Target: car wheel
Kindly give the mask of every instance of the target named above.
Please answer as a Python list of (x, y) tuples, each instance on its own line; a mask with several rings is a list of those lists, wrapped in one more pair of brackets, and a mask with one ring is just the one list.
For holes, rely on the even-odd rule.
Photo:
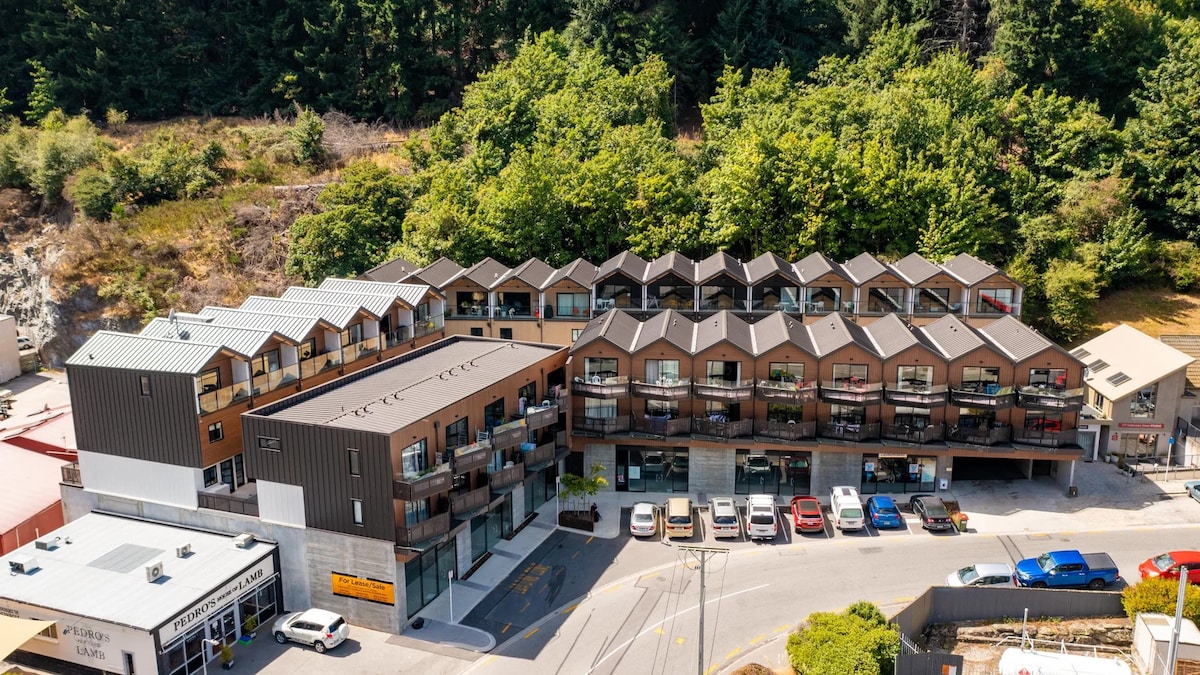
[(1043, 589), (1048, 587), (1047, 583), (1043, 581), (1038, 581), (1031, 584), (1031, 588)]
[(316, 652), (320, 653), (324, 653), (326, 651), (326, 647), (324, 643), (320, 641), (316, 641), (313, 646)]
[(1105, 584), (1104, 580), (1099, 578), (1091, 580), (1088, 584), (1088, 588), (1091, 590), (1100, 590), (1104, 588)]
[(288, 640), (284, 633), (278, 631), (274, 633), (274, 639), (280, 644), (286, 644)]

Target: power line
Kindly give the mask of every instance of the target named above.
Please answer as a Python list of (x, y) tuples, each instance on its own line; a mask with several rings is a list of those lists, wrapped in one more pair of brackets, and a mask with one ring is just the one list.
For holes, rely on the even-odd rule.
[(706, 563), (709, 556), (719, 554), (727, 554), (730, 549), (719, 547), (680, 545), (678, 550), (690, 553), (699, 559), (700, 590), (698, 611), (699, 618), (698, 655), (698, 675), (705, 675), (704, 630), (705, 596), (705, 581)]

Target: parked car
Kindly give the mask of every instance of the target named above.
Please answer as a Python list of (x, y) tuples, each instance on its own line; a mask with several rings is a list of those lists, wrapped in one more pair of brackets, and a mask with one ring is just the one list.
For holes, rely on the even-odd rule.
[(666, 509), (666, 519), (665, 530), (668, 538), (690, 538), (693, 534), (693, 520), (691, 499), (684, 497), (675, 497), (667, 500)]
[(945, 582), (947, 586), (955, 587), (1014, 586), (1012, 566), (1005, 563), (978, 563), (969, 565), (953, 572), (948, 576)]
[(819, 501), (814, 496), (794, 496), (790, 503), (795, 532), (799, 533), (824, 531), (825, 523)]
[(1200, 503), (1200, 481), (1188, 481), (1183, 484), (1188, 497), (1189, 496)]
[(1083, 554), (1076, 550), (1063, 550), (1045, 553), (1035, 558), (1024, 559), (1018, 562), (1015, 569), (1014, 580), (1018, 585), (1036, 588), (1059, 587), (1086, 587), (1092, 590), (1099, 590), (1119, 579), (1119, 573), (1116, 565), (1108, 554), (1102, 553)]
[(19, 350), (26, 350), (36, 348), (31, 338), (24, 336), (17, 336), (17, 345)]
[(922, 527), (927, 530), (951, 530), (954, 526), (950, 518), (948, 511), (940, 498), (930, 495), (915, 495), (910, 500), (910, 504), (914, 513), (920, 518)]
[(757, 539), (764, 539), (769, 540), (774, 539), (777, 533), (777, 515), (774, 497), (770, 495), (756, 494), (748, 497), (746, 503), (746, 523), (747, 537), (752, 540)]
[(630, 533), (634, 536), (651, 536), (655, 535), (657, 531), (658, 509), (657, 505), (647, 502), (638, 502), (633, 505), (630, 518)]
[(744, 471), (747, 476), (765, 476), (771, 474), (772, 468), (769, 460), (766, 455), (750, 455), (746, 458)]
[(873, 526), (878, 529), (887, 528), (904, 528), (904, 521), (892, 498), (886, 495), (876, 495), (868, 498), (866, 504), (869, 517)]
[(646, 478), (660, 478), (665, 475), (666, 466), (667, 466), (665, 458), (662, 453), (651, 453), (644, 456), (643, 463), (643, 472)]
[(852, 486), (834, 486), (830, 490), (832, 521), (836, 528), (843, 531), (856, 530), (862, 530), (865, 526), (864, 512), (858, 491)]
[(322, 653), (337, 646), (347, 639), (349, 634), (349, 627), (340, 615), (323, 609), (312, 608), (301, 612), (289, 613), (277, 619), (273, 626), (273, 636), (278, 643), (283, 644), (292, 641), (313, 646), (317, 652)]
[(709, 505), (712, 532), (714, 537), (719, 538), (740, 536), (740, 525), (734, 499), (726, 497), (718, 497), (710, 500)]
[(1142, 579), (1157, 577), (1178, 580), (1181, 567), (1186, 566), (1188, 570), (1188, 583), (1200, 583), (1200, 551), (1192, 551), (1171, 551), (1148, 559), (1139, 565), (1139, 572)]
[(688, 457), (685, 455), (677, 455), (672, 458), (670, 465), (670, 472), (682, 476), (686, 476), (688, 472)]

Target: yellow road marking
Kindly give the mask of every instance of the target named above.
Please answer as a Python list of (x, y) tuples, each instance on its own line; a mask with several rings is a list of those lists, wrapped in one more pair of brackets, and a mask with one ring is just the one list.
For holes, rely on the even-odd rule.
[(508, 631), (512, 624), (511, 623), (507, 623), (501, 631), (502, 634), (504, 634)]
[(571, 612), (577, 608), (580, 604), (576, 603), (564, 609), (562, 613), (566, 614)]
[(655, 633), (660, 635), (664, 634), (664, 630), (660, 627), (659, 627), (654, 630)]
[(730, 660), (743, 650), (739, 647), (735, 648), (725, 656), (725, 660)]
[(595, 536), (591, 536), (585, 541), (585, 545), (588, 544), (589, 544), (593, 541), (594, 537)]
[(785, 624), (778, 626), (775, 630), (775, 632), (780, 632), (791, 629), (791, 624)]
[(681, 637), (677, 637), (675, 641), (677, 645), (678, 644), (681, 645), (685, 644), (685, 638)]
[(705, 675), (710, 675), (717, 670), (718, 666), (714, 665), (709, 667), (709, 669), (705, 671)]
[(902, 597), (893, 599), (892, 603), (905, 603), (910, 602), (916, 598), (911, 596), (909, 597)]
[(480, 665), (482, 666), (486, 666), (496, 659), (495, 655), (491, 655), (486, 658), (486, 659), (482, 661)]
[(613, 592), (620, 589), (620, 585), (616, 585), (606, 589), (603, 592), (606, 594)]
[(750, 644), (753, 645), (763, 640), (768, 636), (765, 635), (760, 635), (750, 640)]
[(523, 636), (526, 640), (532, 636), (536, 633), (538, 632), (539, 628), (534, 628)]

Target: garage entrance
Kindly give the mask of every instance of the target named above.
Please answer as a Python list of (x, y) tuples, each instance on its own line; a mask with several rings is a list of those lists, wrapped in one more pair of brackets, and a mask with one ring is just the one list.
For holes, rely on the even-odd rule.
[(1025, 473), (1029, 464), (1027, 460), (1004, 458), (982, 457), (954, 457), (952, 474), (955, 481), (974, 480), (1016, 480), (1030, 478)]

